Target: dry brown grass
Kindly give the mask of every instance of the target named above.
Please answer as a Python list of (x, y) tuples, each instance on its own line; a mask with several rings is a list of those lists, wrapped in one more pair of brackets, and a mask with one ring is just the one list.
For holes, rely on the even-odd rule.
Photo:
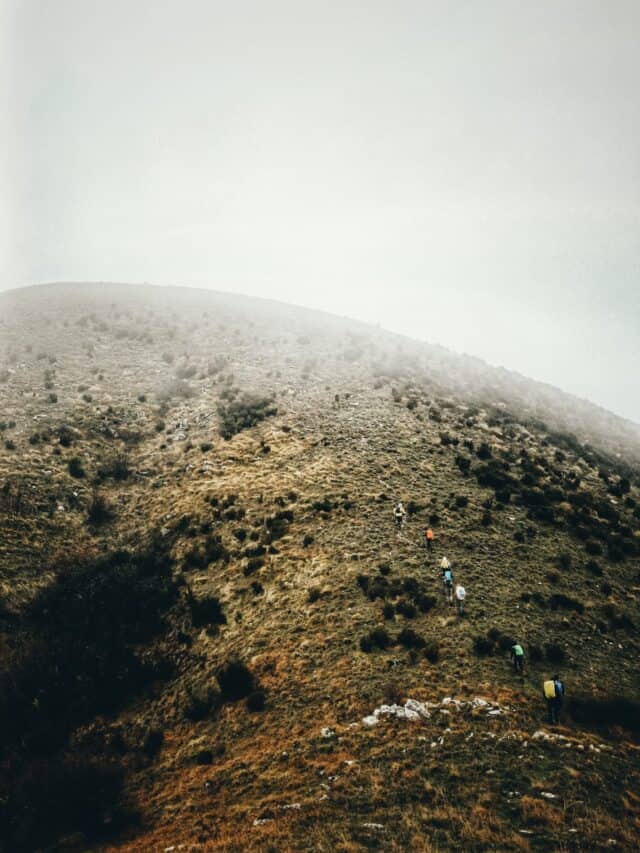
[[(458, 448), (441, 447), (439, 432), (493, 446), (495, 453), (525, 450), (553, 462), (554, 449), (535, 428), (490, 426), (488, 405), (467, 426), (460, 398), (447, 407), (430, 383), (432, 366), (417, 357), (400, 359), (402, 380), (420, 402), (414, 412), (392, 401), (388, 384), (373, 389), (374, 371), (368, 360), (347, 365), (338, 355), (344, 347), (345, 329), (318, 331), (318, 359), (307, 380), (300, 380), (300, 363), (309, 356), (286, 320), (256, 318), (249, 332), (245, 314), (219, 306), (207, 322), (200, 305), (172, 318), (166, 305), (143, 322), (154, 343), (116, 337), (110, 303), (95, 299), (111, 330), (83, 332), (72, 310), (64, 328), (61, 303), (51, 303), (51, 328), (42, 328), (42, 311), (21, 316), (20, 323), (57, 354), (56, 409), (40, 394), (42, 362), (22, 354), (26, 366), (0, 390), (7, 417), (16, 417), (16, 453), (0, 455), (0, 475), (33, 485), (28, 513), (0, 517), (0, 588), (10, 601), (25, 602), (50, 576), (45, 567), (73, 549), (88, 556), (131, 545), (153, 528), (167, 531), (177, 569), (197, 594), (219, 597), (228, 623), (212, 632), (194, 630), (182, 612), (175, 613), (158, 645), (176, 665), (174, 677), (115, 713), (112, 723), (125, 729), (161, 722), (165, 743), (154, 760), (128, 754), (126, 796), (142, 817), (139, 830), (108, 850), (151, 851), (184, 844), (186, 850), (360, 850), (375, 842), (384, 850), (528, 850), (531, 842), (518, 832), (524, 822), (557, 838), (558, 849), (572, 850), (574, 825), (583, 850), (596, 849), (612, 836), (631, 849), (638, 838), (638, 749), (628, 739), (600, 751), (601, 737), (575, 730), (566, 717), (557, 731), (571, 746), (530, 740), (543, 724), (540, 684), (550, 665), (529, 663), (524, 679), (514, 678), (504, 653), (479, 660), (472, 651), (473, 636), (493, 628), (522, 640), (526, 649), (556, 637), (566, 649), (569, 693), (600, 686), (637, 692), (636, 641), (632, 636), (601, 633), (593, 628), (603, 598), (583, 570), (582, 545), (563, 527), (532, 522), (517, 502), (493, 511), (491, 527), (481, 526), (483, 504), (493, 493), (462, 477), (454, 461)], [(399, 646), (368, 654), (359, 651), (359, 638), (382, 622), (382, 601), (371, 602), (355, 583), (358, 573), (376, 576), (380, 562), (390, 563), (392, 579), (418, 579), (439, 598), (432, 611), (409, 620), (398, 615), (384, 623), (393, 638), (407, 625), (442, 648), (439, 664), (413, 659)], [(240, 653), (267, 692), (267, 710), (251, 715), (241, 701), (195, 723), (183, 719), (179, 701), (190, 684), (209, 677), (231, 655)], [(276, 395), (280, 414), (225, 442), (216, 436), (215, 407), (225, 383), (207, 375), (207, 364), (224, 355), (235, 388)], [(388, 698), (393, 696), (438, 702), (443, 696), (484, 697), (507, 708), (509, 713), (490, 721), (482, 710), (410, 724), (384, 721), (374, 728), (351, 727)], [(117, 512), (113, 524), (96, 532), (84, 523), (93, 475), (104, 459), (126, 450), (132, 477), (100, 486)], [(547, 573), (559, 553), (572, 553), (574, 569), (557, 581), (560, 592), (576, 586), (589, 611), (566, 620), (564, 614), (520, 598), (521, 592), (551, 594)], [(245, 578), (243, 550), (264, 539), (264, 519), (287, 505), (295, 518), (261, 568)], [(469, 593), (466, 619), (458, 620), (442, 600), (436, 561), (446, 552)], [(152, 388), (171, 379), (184, 351), (189, 351), (195, 396), (158, 407)], [(184, 556), (203, 541), (207, 524), (229, 550), (229, 560), (191, 568)], [(56, 442), (28, 445), (29, 432), (66, 421), (74, 428), (74, 445), (55, 454)], [(190, 742), (199, 738), (226, 749), (211, 765), (194, 765), (183, 758)], [(614, 599), (620, 601), (636, 570), (631, 561), (613, 568), (601, 559)], [(392, 527), (391, 505), (399, 495), (422, 504), (399, 538)], [(421, 548), (421, 531), (432, 512), (437, 514), (435, 553), (428, 558)], [(580, 462), (583, 489), (607, 496), (596, 469)], [(395, 346), (371, 339), (371, 359), (398, 365)], [(228, 519), (210, 503), (232, 495), (245, 517)], [(73, 454), (82, 458), (88, 473), (84, 481), (70, 478), (66, 463)], [(116, 301), (134, 317), (147, 308), (121, 293)], [(562, 791), (566, 807), (539, 798), (542, 790)], [(94, 403), (80, 405), (76, 387), (88, 383)], [(536, 535), (517, 544), (513, 533), (533, 526)], [(469, 506), (458, 510), (449, 493), (467, 495)], [(313, 508), (327, 495), (336, 506), (327, 513)], [(324, 590), (318, 601), (307, 600), (311, 584)], [(428, 418), (429, 406), (441, 410), (441, 423)], [(322, 727), (333, 727), (337, 738), (322, 738)], [(243, 545), (233, 534), (242, 526), (248, 535)], [(90, 337), (96, 345), (93, 360), (85, 354)], [(22, 347), (20, 335), (12, 331), (11, 346)], [(362, 828), (368, 822), (383, 824), (383, 831)], [(172, 366), (161, 357), (168, 350), (176, 357)], [(10, 639), (0, 631), (0, 655)], [(185, 440), (174, 440), (186, 421)], [(576, 459), (559, 466), (566, 475)], [(628, 605), (637, 624), (637, 602)], [(300, 811), (280, 808), (299, 801)], [(253, 825), (265, 813), (269, 823)]]

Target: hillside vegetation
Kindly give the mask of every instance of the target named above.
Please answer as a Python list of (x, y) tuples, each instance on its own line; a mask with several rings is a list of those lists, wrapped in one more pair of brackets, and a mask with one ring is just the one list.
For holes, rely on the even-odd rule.
[[(505, 371), (347, 320), (272, 303), (189, 289), (60, 284), (0, 294), (0, 850), (448, 851), (635, 850), (640, 844), (639, 748), (640, 428), (596, 407)], [(568, 691), (559, 726), (547, 726), (541, 683), (559, 671)], [(467, 591), (466, 614), (460, 619), (442, 594), (439, 563), (444, 554)], [(517, 640), (528, 655), (523, 676), (513, 673), (508, 650)], [(401, 499), (409, 512), (403, 530), (395, 530), (392, 507)], [(433, 553), (424, 548), (424, 527), (436, 533)]]

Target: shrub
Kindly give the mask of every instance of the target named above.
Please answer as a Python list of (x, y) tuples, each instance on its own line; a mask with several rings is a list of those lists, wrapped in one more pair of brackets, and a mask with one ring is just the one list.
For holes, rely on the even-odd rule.
[(384, 627), (375, 627), (371, 633), (371, 637), (375, 645), (376, 645), (381, 649), (387, 649), (391, 644), (391, 639)]
[(411, 628), (405, 628), (398, 634), (397, 641), (398, 643), (408, 649), (414, 648), (418, 649), (426, 647), (426, 641)]
[(557, 560), (558, 565), (562, 570), (567, 571), (571, 569), (572, 563), (572, 556), (568, 552), (564, 552), (558, 555)]
[(211, 442), (203, 442), (200, 444), (200, 448), (201, 452), (205, 453), (210, 451), (213, 447), (213, 446)]
[(161, 388), (157, 393), (158, 401), (166, 403), (177, 397), (188, 399), (193, 397), (196, 392), (185, 379), (174, 379)]
[(539, 663), (543, 661), (544, 655), (543, 651), (539, 645), (535, 644), (531, 644), (528, 651), (529, 655), (529, 659), (531, 663)]
[(233, 658), (221, 666), (216, 673), (221, 692), (221, 697), (223, 701), (234, 702), (247, 697), (256, 690), (256, 681), (254, 676), (242, 661), (237, 658)]
[(264, 566), (264, 558), (250, 558), (243, 569), (243, 573), (245, 577), (247, 577), (254, 573)]
[(188, 565), (197, 568), (206, 568), (210, 563), (220, 561), (228, 562), (229, 556), (228, 551), (217, 534), (207, 537), (202, 547), (196, 546), (185, 554), (185, 560)]
[(556, 593), (549, 598), (549, 605), (552, 610), (562, 609), (567, 610), (573, 610), (579, 613), (583, 613), (585, 608), (583, 603), (566, 595), (560, 593)]
[(303, 547), (306, 548), (310, 546), (314, 543), (315, 540), (313, 536), (309, 534), (306, 534), (303, 539)]
[(455, 499), (455, 506), (458, 508), (465, 508), (468, 504), (468, 497), (464, 495), (458, 495)]
[(308, 591), (307, 599), (309, 603), (315, 603), (320, 599), (321, 595), (321, 591), (319, 587), (311, 587)]
[(484, 460), (489, 460), (492, 456), (492, 452), (490, 447), (486, 442), (482, 442), (476, 451), (476, 455), (479, 459)]
[(463, 475), (467, 475), (470, 469), (471, 461), (468, 457), (458, 454), (455, 458), (455, 463)]
[(197, 628), (214, 625), (222, 625), (227, 623), (227, 621), (222, 605), (217, 597), (213, 595), (208, 595), (198, 598), (189, 592), (189, 602), (192, 624)]
[(316, 511), (326, 512), (330, 512), (334, 507), (333, 502), (326, 496), (321, 500), (316, 501), (312, 504), (312, 508)]
[(89, 524), (96, 526), (106, 523), (113, 519), (113, 512), (103, 495), (94, 492), (87, 516), (87, 520)]
[(636, 733), (640, 732), (640, 703), (625, 697), (617, 696), (609, 696), (604, 698), (584, 697), (573, 697), (568, 701), (567, 706), (570, 715), (576, 723), (601, 729), (609, 729), (615, 727), (620, 727)]
[(603, 571), (599, 564), (594, 560), (589, 560), (585, 565), (585, 569), (592, 574), (599, 577), (603, 576)]
[(386, 602), (383, 607), (382, 613), (385, 620), (389, 620), (394, 618), (395, 612), (395, 608), (393, 604)]
[(246, 701), (247, 709), (252, 712), (259, 712), (264, 710), (266, 702), (266, 695), (264, 690), (255, 690), (248, 695)]
[(485, 464), (476, 466), (473, 471), (479, 485), (483, 487), (492, 488), (497, 491), (499, 490), (512, 491), (514, 490), (516, 483), (512, 476), (508, 473), (508, 464), (505, 468), (506, 463), (502, 463), (497, 460), (492, 460)]
[(494, 644), (489, 638), (478, 634), (474, 639), (473, 644), (473, 649), (476, 655), (481, 656), (486, 656), (494, 654)]
[(4, 444), (6, 450), (12, 451), (16, 449), (16, 445), (14, 441), (10, 439), (7, 439)]
[(72, 457), (68, 462), (68, 470), (71, 476), (75, 478), (83, 478), (85, 475), (85, 471), (81, 459), (78, 457)]
[(609, 621), (609, 625), (612, 630), (616, 630), (621, 629), (630, 632), (634, 631), (634, 623), (624, 612), (616, 608), (615, 605), (608, 603), (603, 608), (603, 612)]
[(188, 719), (194, 721), (200, 721), (210, 715), (218, 706), (220, 702), (220, 690), (218, 686), (215, 682), (206, 682), (187, 687), (187, 698), (184, 707), (184, 716)]
[(548, 661), (552, 663), (559, 664), (564, 662), (566, 655), (564, 650), (558, 643), (550, 643), (545, 645), (545, 654)]
[(593, 539), (588, 539), (585, 543), (585, 549), (587, 553), (591, 556), (599, 556), (603, 554), (603, 549), (600, 543)]
[[(57, 841), (60, 837), (72, 833), (82, 833), (84, 847), (92, 847), (112, 831), (120, 829), (131, 817), (119, 805), (123, 784), (123, 770), (109, 761), (74, 757), (69, 754), (46, 758), (31, 758), (22, 763), (6, 762), (4, 778), (0, 785), (0, 795), (3, 800), (1, 838), (6, 844), (6, 850), (21, 851), (48, 849), (59, 849)], [(105, 813), (110, 815), (109, 825), (105, 823)]]
[(226, 402), (222, 402), (218, 405), (217, 412), (220, 420), (219, 433), (225, 440), (229, 440), (235, 435), (254, 426), (268, 417), (276, 415), (278, 411), (272, 397), (261, 396), (244, 393), (238, 399)]
[(416, 607), (411, 603), (403, 599), (399, 600), (395, 606), (396, 612), (408, 619), (412, 619), (416, 616), (417, 612)]
[(440, 439), (441, 445), (446, 446), (452, 446), (450, 445), (457, 446), (459, 443), (459, 439), (445, 432), (440, 432)]
[(381, 627), (377, 627), (368, 634), (362, 637), (360, 641), (360, 647), (362, 651), (369, 652), (373, 650), (375, 646), (382, 650), (387, 649), (391, 644), (391, 639), (385, 628)]
[(369, 633), (361, 638), (359, 642), (360, 650), (366, 653), (373, 651), (374, 644)]
[(49, 403), (53, 404), (58, 402), (58, 397), (56, 393), (55, 392), (51, 392), (50, 394), (49, 392), (47, 399)]
[(487, 527), (491, 525), (493, 521), (493, 519), (491, 511), (487, 509), (484, 512), (482, 516), (481, 521), (482, 526)]
[(516, 641), (511, 635), (507, 635), (500, 632), (496, 639), (499, 649), (503, 652), (510, 650)]
[(150, 728), (144, 734), (142, 742), (142, 750), (149, 756), (154, 756), (159, 752), (164, 740), (164, 734), (161, 728)]
[(267, 541), (270, 543), (279, 539), (287, 534), (289, 526), (293, 521), (294, 515), (291, 510), (283, 510), (269, 517), (265, 521), (265, 525), (267, 529)]
[(111, 712), (158, 674), (158, 668), (142, 662), (136, 653), (137, 645), (154, 637), (164, 627), (164, 615), (176, 598), (176, 587), (171, 576), (171, 560), (159, 545), (154, 542), (148, 549), (137, 554), (121, 551), (97, 561), (70, 555), (69, 562), (57, 567), (56, 579), (38, 594), (29, 606), (16, 630), (21, 655), (13, 659), (11, 671), (0, 674), (0, 740), (5, 744), (19, 741), (23, 746), (40, 745), (49, 750), (64, 742), (71, 729), (97, 714)]
[(439, 643), (435, 640), (428, 640), (425, 645), (424, 652), (425, 657), (430, 663), (434, 664), (438, 662), (439, 658)]
[(419, 594), (415, 599), (416, 604), (422, 613), (426, 613), (430, 611), (437, 603), (437, 599), (435, 596), (426, 594)]
[(119, 481), (123, 481), (129, 478), (131, 472), (126, 455), (122, 454), (114, 457), (109, 460), (103, 465), (98, 468), (97, 476), (102, 480), (110, 478)]

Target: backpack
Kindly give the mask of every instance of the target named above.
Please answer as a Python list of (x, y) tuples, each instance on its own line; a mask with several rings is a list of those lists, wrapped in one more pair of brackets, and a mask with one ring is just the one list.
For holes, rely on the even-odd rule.
[(444, 583), (448, 585), (452, 583), (452, 573), (448, 568), (444, 573)]
[(543, 685), (544, 691), (544, 695), (546, 699), (556, 699), (556, 686), (554, 680), (546, 680)]

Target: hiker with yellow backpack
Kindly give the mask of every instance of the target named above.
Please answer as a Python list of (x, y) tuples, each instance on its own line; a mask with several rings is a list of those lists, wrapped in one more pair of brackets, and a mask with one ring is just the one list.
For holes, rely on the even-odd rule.
[(560, 710), (562, 706), (565, 690), (564, 685), (557, 673), (552, 678), (543, 683), (543, 694), (547, 703), (548, 719), (549, 724), (553, 725), (558, 723)]

